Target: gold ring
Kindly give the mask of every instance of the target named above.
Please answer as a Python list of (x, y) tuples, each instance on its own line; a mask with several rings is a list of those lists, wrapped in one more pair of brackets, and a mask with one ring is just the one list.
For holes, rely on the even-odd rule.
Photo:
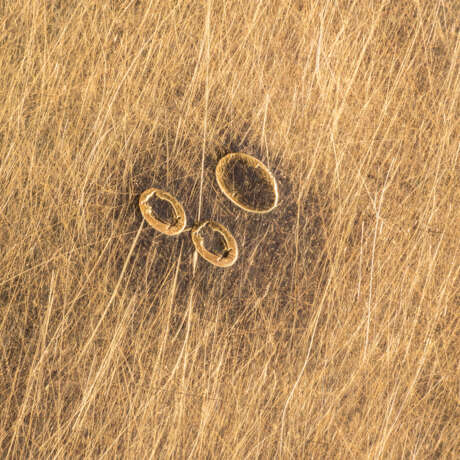
[[(227, 228), (217, 222), (205, 221), (194, 226), (191, 231), (191, 235), (193, 243), (198, 253), (206, 260), (214, 265), (221, 267), (228, 267), (234, 264), (238, 257), (238, 248), (236, 240)], [(200, 231), (207, 226), (222, 236), (225, 242), (225, 249), (219, 254), (212, 252), (205, 248), (203, 238), (200, 234)]]
[[(139, 205), (142, 215), (148, 223), (150, 225), (157, 230), (169, 236), (180, 234), (184, 229), (186, 225), (186, 214), (180, 202), (173, 196), (169, 193), (156, 188), (150, 188), (142, 193), (139, 199)], [(167, 202), (171, 205), (174, 216), (173, 222), (166, 222), (154, 215), (152, 207), (147, 201), (154, 197)]]
[[(216, 176), (217, 182), (223, 194), (235, 204), (241, 208), (247, 211), (261, 214), (269, 212), (277, 206), (279, 197), (277, 184), (275, 178), (268, 168), (260, 161), (252, 156), (241, 152), (225, 155), (218, 163), (216, 169)], [(228, 174), (226, 176), (226, 170), (230, 164), (234, 164), (238, 161), (243, 161), (247, 167), (252, 168), (261, 172), (265, 181), (271, 186), (272, 192), (272, 196), (269, 203), (263, 207), (258, 207), (247, 203), (244, 199), (244, 193), (239, 193)]]

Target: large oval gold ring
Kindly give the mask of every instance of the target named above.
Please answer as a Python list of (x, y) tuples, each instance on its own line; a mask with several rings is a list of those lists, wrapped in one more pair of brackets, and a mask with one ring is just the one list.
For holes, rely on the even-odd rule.
[[(150, 188), (142, 193), (139, 199), (139, 205), (142, 215), (148, 223), (150, 225), (157, 230), (167, 235), (176, 235), (182, 232), (186, 225), (186, 214), (180, 202), (173, 196), (169, 193), (156, 188)], [(172, 222), (166, 222), (162, 220), (157, 216), (154, 215), (152, 207), (148, 202), (151, 198), (156, 198), (168, 202), (172, 208), (174, 217)]]
[[(206, 260), (214, 265), (221, 267), (229, 267), (235, 263), (238, 257), (238, 248), (236, 240), (227, 228), (217, 222), (209, 221), (205, 221), (194, 226), (191, 231), (191, 237), (194, 245), (198, 253)], [(202, 235), (200, 233), (202, 229), (207, 226), (222, 236), (225, 242), (225, 249), (219, 254), (210, 251), (204, 247), (204, 243)]]
[[(277, 183), (273, 175), (264, 163), (252, 156), (241, 152), (225, 155), (218, 163), (216, 169), (216, 176), (217, 182), (223, 194), (235, 204), (246, 211), (261, 214), (269, 212), (277, 206), (279, 197)], [(272, 190), (272, 196), (267, 204), (263, 207), (259, 207), (245, 203), (242, 195), (236, 188), (230, 179), (225, 173), (227, 168), (238, 160), (244, 162), (248, 168), (253, 168), (262, 174), (263, 178), (269, 185)]]

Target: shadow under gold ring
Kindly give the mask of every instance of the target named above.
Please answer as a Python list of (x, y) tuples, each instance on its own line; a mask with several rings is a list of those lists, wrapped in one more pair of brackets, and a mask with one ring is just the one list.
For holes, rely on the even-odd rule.
[[(228, 229), (221, 224), (211, 221), (204, 221), (192, 227), (191, 234), (192, 241), (198, 253), (206, 260), (216, 266), (221, 267), (230, 267), (235, 263), (238, 257), (238, 246), (235, 239)], [(200, 234), (200, 231), (207, 226), (222, 236), (225, 242), (225, 249), (219, 254), (212, 252), (205, 248), (203, 238)]]
[[(186, 215), (184, 209), (178, 200), (168, 192), (155, 188), (150, 188), (142, 193), (139, 199), (139, 206), (142, 214), (147, 223), (157, 230), (167, 235), (171, 236), (179, 234), (183, 231), (186, 225)], [(173, 210), (174, 218), (174, 222), (165, 222), (154, 215), (152, 207), (148, 203), (149, 199), (154, 197), (169, 203)]]
[[(223, 194), (235, 204), (239, 207), (249, 212), (262, 214), (267, 213), (274, 209), (277, 206), (279, 197), (276, 179), (269, 169), (261, 161), (254, 157), (244, 153), (240, 152), (226, 155), (218, 162), (216, 169), (216, 180)], [(256, 169), (262, 173), (264, 179), (270, 187), (273, 195), (268, 205), (264, 207), (256, 207), (245, 204), (237, 190), (231, 189), (228, 183), (225, 179), (226, 168), (233, 162), (239, 160), (246, 163), (247, 167)]]

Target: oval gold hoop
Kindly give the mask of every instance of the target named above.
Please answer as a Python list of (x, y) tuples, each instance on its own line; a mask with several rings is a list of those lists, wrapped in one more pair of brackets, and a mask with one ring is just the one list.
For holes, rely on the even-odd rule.
[[(173, 196), (169, 193), (156, 188), (150, 188), (142, 193), (139, 199), (139, 205), (142, 215), (148, 223), (150, 225), (157, 230), (169, 236), (176, 235), (182, 232), (186, 225), (186, 214), (180, 202)], [(165, 222), (161, 220), (153, 214), (152, 208), (147, 201), (153, 197), (169, 202), (174, 212), (174, 222)]]
[[(235, 263), (238, 257), (238, 248), (236, 240), (227, 228), (217, 222), (205, 221), (194, 226), (191, 231), (191, 237), (194, 245), (198, 253), (206, 260), (214, 265), (221, 267), (230, 267)], [(220, 234), (224, 238), (226, 249), (220, 254), (216, 254), (208, 250), (204, 246), (203, 238), (200, 234), (200, 232), (205, 226), (209, 226), (214, 231)]]
[[(275, 178), (268, 168), (261, 161), (250, 155), (241, 152), (225, 155), (218, 163), (216, 169), (216, 176), (217, 182), (223, 194), (235, 204), (241, 208), (249, 212), (261, 214), (267, 213), (274, 209), (277, 206), (279, 197), (277, 184)], [(248, 166), (259, 170), (263, 172), (264, 177), (271, 186), (273, 190), (274, 197), (272, 203), (267, 208), (261, 208), (251, 207), (243, 203), (239, 197), (237, 192), (230, 190), (225, 183), (224, 177), (225, 169), (231, 161), (234, 161), (235, 159), (239, 159), (245, 162)]]

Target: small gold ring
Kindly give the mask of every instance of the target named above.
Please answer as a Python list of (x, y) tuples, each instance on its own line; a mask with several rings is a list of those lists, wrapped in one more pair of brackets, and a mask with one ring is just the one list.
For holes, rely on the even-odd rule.
[[(148, 223), (150, 225), (157, 230), (169, 236), (180, 234), (184, 229), (186, 225), (186, 215), (184, 209), (178, 200), (169, 193), (156, 188), (150, 188), (142, 193), (139, 199), (139, 205), (142, 215)], [(156, 197), (169, 203), (172, 207), (174, 215), (174, 222), (164, 222), (154, 215), (152, 207), (148, 204), (148, 200), (153, 197)]]
[[(241, 152), (229, 154), (220, 159), (216, 168), (216, 176), (217, 182), (223, 194), (235, 204), (246, 211), (261, 214), (267, 213), (274, 209), (277, 206), (279, 197), (277, 183), (274, 176), (266, 166), (261, 161), (250, 155)], [(246, 165), (255, 169), (261, 170), (267, 183), (270, 184), (273, 191), (273, 198), (269, 206), (263, 208), (259, 208), (245, 204), (241, 199), (235, 190), (231, 190), (225, 180), (225, 170), (229, 163), (237, 159), (244, 161)]]
[[(198, 253), (206, 260), (214, 265), (221, 267), (229, 267), (235, 263), (238, 257), (238, 246), (236, 240), (227, 228), (217, 222), (205, 221), (194, 226), (191, 231), (191, 235), (193, 243)], [(209, 226), (214, 231), (222, 235), (225, 241), (225, 250), (220, 254), (216, 254), (206, 249), (204, 246), (203, 238), (200, 234), (200, 232), (205, 226)]]

